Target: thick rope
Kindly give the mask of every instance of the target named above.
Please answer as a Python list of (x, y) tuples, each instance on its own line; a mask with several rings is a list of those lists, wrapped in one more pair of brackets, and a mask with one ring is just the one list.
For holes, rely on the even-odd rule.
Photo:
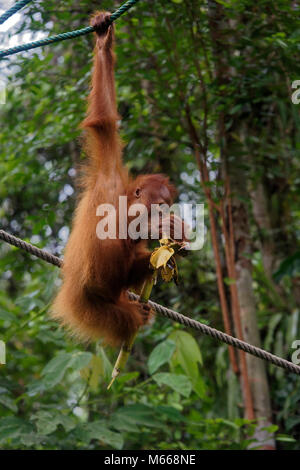
[(0, 16), (0, 25), (2, 24), (10, 17), (25, 6), (33, 0), (21, 0), (16, 3), (9, 9)]
[[(158, 313), (172, 320), (182, 324), (187, 327), (195, 329), (206, 335), (232, 346), (242, 350), (261, 359), (265, 360), (299, 375), (300, 375), (300, 367), (290, 362), (272, 354), (258, 347), (252, 345), (204, 324), (183, 315), (171, 309), (165, 307), (152, 301), (148, 301), (149, 305)], [(133, 300), (138, 300), (138, 296), (132, 293), (129, 293), (129, 297)]]
[(28, 243), (23, 240), (12, 235), (0, 229), (0, 239), (11, 245), (15, 246), (24, 250), (47, 262), (56, 266), (61, 267), (62, 263), (61, 259), (51, 254), (45, 250), (42, 250)]
[[(54, 43), (65, 40), (74, 38), (95, 31), (95, 28), (91, 26), (82, 29), (63, 33), (33, 42), (27, 43), (23, 45), (17, 46), (4, 50), (0, 50), (0, 59), (2, 58), (19, 52), (28, 50)], [(111, 15), (110, 20), (111, 23), (117, 19), (123, 14), (136, 4), (140, 0), (129, 0), (125, 3)]]
[[(254, 346), (204, 324), (183, 315), (173, 310), (151, 301), (149, 301), (149, 305), (158, 313), (172, 320), (182, 324), (187, 327), (195, 329), (206, 335), (239, 349), (240, 349), (250, 354), (287, 370), (300, 376), (300, 367), (290, 362), (272, 354), (258, 347)], [(21, 248), (30, 253), (42, 259), (47, 262), (56, 266), (61, 267), (63, 262), (61, 259), (22, 240), (9, 234), (3, 230), (0, 230), (0, 239), (14, 246)], [(140, 298), (135, 293), (128, 292), (130, 300), (137, 300)]]

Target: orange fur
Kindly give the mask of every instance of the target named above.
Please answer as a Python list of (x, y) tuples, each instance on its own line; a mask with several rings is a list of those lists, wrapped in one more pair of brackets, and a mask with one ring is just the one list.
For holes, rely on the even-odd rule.
[[(88, 160), (83, 181), (84, 190), (76, 210), (71, 234), (66, 247), (62, 272), (63, 282), (52, 308), (52, 316), (84, 340), (102, 337), (107, 344), (118, 345), (128, 338), (144, 323), (143, 310), (141, 304), (129, 300), (125, 291), (131, 286), (140, 287), (150, 274), (149, 267), (149, 254), (146, 241), (134, 241), (129, 239), (99, 240), (96, 234), (96, 227), (99, 219), (96, 215), (96, 207), (103, 203), (111, 203), (117, 208), (119, 195), (127, 195), (129, 205), (135, 202), (142, 202), (148, 206), (152, 203), (172, 202), (176, 190), (169, 182), (168, 178), (162, 175), (143, 175), (133, 180), (122, 163), (122, 144), (118, 134), (117, 122), (120, 118), (117, 111), (114, 78), (114, 68), (115, 58), (113, 50), (114, 40), (114, 27), (110, 26), (105, 32), (101, 27), (109, 17), (109, 13), (101, 12), (93, 16), (91, 24), (98, 27), (96, 35), (97, 39), (94, 56), (94, 66), (87, 115), (81, 126), (86, 131), (86, 148)], [(141, 192), (137, 201), (136, 193), (137, 187)]]

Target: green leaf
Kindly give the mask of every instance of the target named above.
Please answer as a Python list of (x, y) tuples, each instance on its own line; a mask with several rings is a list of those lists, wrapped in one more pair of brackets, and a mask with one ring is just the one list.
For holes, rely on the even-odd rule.
[(100, 376), (103, 375), (103, 368), (102, 359), (98, 356), (94, 354), (91, 360), (87, 366), (82, 369), (81, 370), (81, 376), (86, 380), (90, 379), (89, 380), (89, 386), (91, 390), (95, 392), (98, 388), (99, 386)]
[(119, 410), (117, 410), (112, 416), (109, 421), (109, 426), (119, 431), (121, 431), (129, 433), (136, 433), (140, 432), (140, 429), (137, 425), (134, 418), (131, 416)]
[(97, 349), (97, 353), (101, 359), (102, 360), (103, 372), (103, 376), (106, 381), (111, 379), (111, 374), (113, 366), (112, 365), (108, 358), (106, 353), (103, 347), (99, 346)]
[(13, 399), (9, 397), (6, 395), (0, 394), (0, 403), (15, 413), (17, 413), (18, 409)]
[(140, 374), (138, 371), (134, 371), (136, 372), (131, 372), (125, 373), (119, 376), (118, 379), (118, 384), (124, 384), (133, 380), (134, 379), (138, 378)]
[(50, 434), (56, 430), (58, 424), (54, 416), (55, 415), (50, 412), (42, 411), (38, 413), (37, 414), (37, 415), (33, 417), (33, 419), (37, 418), (36, 419), (37, 430), (39, 434), (46, 435)]
[(194, 378), (190, 378), (191, 381), (193, 386), (193, 389), (198, 396), (202, 399), (207, 399), (207, 388), (203, 378), (201, 375), (198, 375), (198, 376)]
[(15, 316), (11, 313), (6, 310), (2, 309), (0, 309), (0, 320), (8, 321), (12, 322), (15, 321)]
[(277, 435), (276, 438), (277, 441), (288, 442), (297, 442), (296, 439), (293, 438), (289, 436), (283, 435)]
[(185, 421), (185, 417), (175, 408), (171, 406), (170, 406), (160, 405), (162, 406), (157, 406), (156, 410), (159, 416), (160, 415), (165, 415), (170, 421), (175, 422), (181, 422)]
[(134, 432), (138, 432), (139, 430), (138, 426), (155, 427), (160, 428), (164, 426), (159, 419), (155, 415), (155, 408), (141, 404), (136, 404), (134, 405), (128, 405), (118, 409), (114, 414), (111, 421), (111, 422), (115, 428), (129, 432), (131, 431)]
[(47, 386), (54, 386), (62, 380), (71, 360), (71, 357), (69, 353), (63, 353), (58, 354), (57, 356), (50, 360), (43, 370), (41, 375), (44, 377), (44, 381)]
[(66, 432), (68, 432), (73, 429), (76, 425), (75, 420), (69, 416), (65, 415), (60, 412), (56, 410), (41, 410), (35, 414), (32, 418), (32, 420), (36, 421), (37, 430), (39, 434), (43, 435), (47, 435), (53, 433), (57, 428), (60, 423), (63, 426)]
[(200, 350), (198, 345), (193, 336), (184, 331), (178, 330), (170, 334), (169, 338), (174, 341), (176, 345), (176, 349), (172, 357), (172, 361), (173, 365), (179, 364), (188, 377), (192, 380), (197, 380), (199, 374), (198, 363), (202, 364), (202, 358)]
[(70, 368), (73, 370), (79, 370), (86, 366), (90, 362), (92, 358), (92, 354), (88, 352), (80, 352), (76, 351), (72, 353), (61, 352), (48, 363), (42, 372), (43, 380), (46, 386), (52, 387), (59, 383), (63, 378), (67, 370)]
[(152, 375), (159, 367), (169, 361), (176, 347), (174, 342), (169, 340), (166, 340), (154, 348), (149, 357), (148, 364), (149, 373)]
[(153, 378), (157, 383), (159, 385), (167, 385), (175, 391), (186, 397), (190, 395), (192, 388), (191, 382), (187, 376), (168, 373), (158, 373), (153, 376)]
[(92, 353), (88, 352), (83, 352), (79, 351), (79, 352), (72, 353), (72, 356), (70, 361), (69, 366), (72, 370), (79, 370), (85, 367), (91, 362), (93, 355)]
[(299, 275), (300, 273), (300, 251), (296, 251), (294, 254), (288, 257), (283, 261), (281, 263), (278, 269), (273, 275), (275, 282), (279, 283), (284, 276), (295, 277)]
[(105, 422), (106, 421), (95, 421), (90, 423), (85, 424), (76, 429), (76, 436), (84, 442), (89, 443), (91, 440), (96, 439), (107, 445), (119, 450), (122, 449), (124, 443), (123, 438), (121, 434), (110, 430)]
[(31, 426), (23, 420), (19, 418), (15, 417), (5, 417), (0, 420), (0, 442), (4, 442), (8, 439), (19, 438), (23, 434), (30, 432)]

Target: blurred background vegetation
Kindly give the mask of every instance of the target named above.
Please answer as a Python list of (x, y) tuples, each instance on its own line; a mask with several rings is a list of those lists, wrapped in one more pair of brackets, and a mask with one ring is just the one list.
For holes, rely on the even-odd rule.
[[(290, 360), (293, 341), (299, 337), (300, 277), (299, 212), (299, 106), (291, 102), (293, 80), (300, 79), (299, 50), (300, 38), (299, 3), (294, 1), (212, 0), (142, 1), (117, 21), (117, 84), (122, 136), (125, 142), (125, 160), (132, 173), (165, 172), (179, 188), (181, 202), (204, 203), (206, 235), (204, 247), (179, 263), (180, 285), (157, 285), (151, 298), (223, 331), (227, 304), (232, 334), (238, 335), (238, 325), (231, 313), (235, 307), (242, 324), (244, 339)], [(2, 242), (0, 248), (0, 338), (7, 343), (7, 365), (0, 368), (0, 448), (11, 449), (245, 449), (250, 445), (281, 449), (299, 449), (300, 423), (298, 377), (253, 358), (247, 358), (247, 370), (242, 371), (241, 356), (228, 357), (228, 347), (158, 316), (154, 324), (140, 333), (126, 371), (108, 392), (106, 388), (117, 352), (99, 344), (79, 345), (48, 318), (47, 310), (60, 281), (58, 269)], [(91, 72), (93, 37), (89, 35), (8, 57), (0, 62), (0, 76), (6, 87), (6, 104), (0, 106), (0, 228), (62, 257), (76, 200), (76, 175), (83, 157), (78, 126), (84, 116)], [(66, 0), (58, 3), (36, 0), (0, 30), (1, 49), (10, 46), (16, 37), (20, 42), (85, 27), (92, 12), (98, 8), (114, 11), (122, 2), (116, 1)], [(234, 229), (234, 262), (229, 273), (226, 252), (231, 221)], [(226, 305), (220, 305), (216, 266), (220, 268)], [(212, 223), (216, 230), (216, 242), (211, 241)], [(12, 3), (1, 1), (3, 11)], [(233, 289), (238, 289), (238, 308)]]

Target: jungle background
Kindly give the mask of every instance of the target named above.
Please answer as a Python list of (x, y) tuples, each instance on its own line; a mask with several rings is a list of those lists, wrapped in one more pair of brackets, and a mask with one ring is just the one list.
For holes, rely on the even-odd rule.
[[(117, 21), (117, 91), (126, 164), (133, 173), (166, 172), (179, 189), (179, 201), (205, 204), (205, 242), (202, 250), (193, 252), (179, 263), (180, 284), (155, 285), (152, 299), (211, 326), (230, 333), (290, 360), (293, 341), (300, 337), (299, 314), (300, 301), (299, 194), (299, 105), (292, 103), (293, 81), (300, 78), (299, 51), (300, 38), (299, 3), (291, 0), (261, 1), (243, 0), (160, 0), (142, 1)], [(252, 448), (300, 449), (299, 377), (253, 357), (228, 350), (227, 346), (158, 316), (154, 324), (140, 332), (125, 371), (108, 392), (106, 388), (118, 351), (97, 344), (83, 345), (75, 342), (49, 318), (47, 311), (59, 283), (59, 269), (1, 242), (0, 249), (0, 339), (6, 342), (7, 364), (0, 369), (0, 448), (5, 449), (241, 449)], [(0, 62), (0, 78), (6, 89), (6, 103), (0, 106), (0, 228), (62, 257), (78, 192), (75, 180), (84, 157), (80, 144), (79, 124), (84, 117), (92, 64), (93, 38), (92, 34), (8, 57)], [(66, 0), (62, 2), (34, 1), (0, 28), (0, 48), (88, 26), (90, 13), (98, 9), (116, 10), (121, 1)], [(13, 3), (0, 0), (0, 7), (3, 11)]]

